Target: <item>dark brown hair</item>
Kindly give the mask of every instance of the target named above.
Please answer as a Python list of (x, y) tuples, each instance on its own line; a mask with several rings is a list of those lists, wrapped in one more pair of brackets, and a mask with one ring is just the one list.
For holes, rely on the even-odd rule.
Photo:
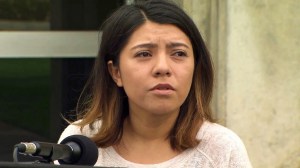
[(84, 92), (82, 94), (84, 98), (80, 99), (78, 109), (80, 113), (81, 122), (78, 124), (82, 127), (88, 124), (91, 126), (97, 120), (101, 120), (101, 126), (93, 138), (99, 147), (107, 147), (115, 144), (119, 142), (122, 136), (123, 130), (123, 121), (128, 115), (128, 100), (123, 89), (118, 87), (110, 76), (107, 65), (108, 61), (112, 60), (117, 67), (119, 60), (119, 55), (131, 35), (136, 29), (147, 21), (150, 21), (162, 24), (171, 24), (176, 26), (182, 30), (189, 38), (192, 44), (195, 61), (195, 66), (193, 80), (190, 92), (181, 107), (179, 115), (174, 126), (169, 135), (171, 145), (173, 149), (181, 151), (195, 146), (199, 143), (195, 136), (204, 120), (212, 121), (210, 105), (213, 87), (213, 70), (210, 55), (202, 38), (196, 26), (192, 20), (182, 9), (172, 2), (163, 0), (149, 0), (135, 3), (136, 4), (122, 6), (109, 17), (104, 23), (102, 27), (102, 37), (99, 52), (95, 62), (93, 72)]

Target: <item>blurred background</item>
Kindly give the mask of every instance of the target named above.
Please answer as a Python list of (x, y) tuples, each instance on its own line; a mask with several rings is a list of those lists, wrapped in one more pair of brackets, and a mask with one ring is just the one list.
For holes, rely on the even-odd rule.
[[(245, 144), (254, 168), (300, 168), (300, 30), (300, 0), (245, 0), (241, 1), (231, 0), (174, 0), (191, 16), (199, 28), (212, 54), (215, 70), (215, 77), (216, 81), (212, 107), (218, 122), (228, 127), (234, 131), (241, 137)], [(67, 124), (61, 116), (72, 118), (78, 97), (93, 64), (94, 58), (97, 54), (99, 42), (99, 28), (104, 19), (115, 9), (123, 4), (132, 3), (134, 0), (112, 0), (108, 1), (96, 0), (0, 0), (0, 161), (12, 161), (12, 155), (13, 145), (21, 142), (32, 141), (38, 141), (56, 142), (61, 132)]]
[(0, 0), (0, 138), (0, 161), (13, 161), (12, 154), (14, 145), (21, 142), (36, 141), (57, 142), (60, 134), (67, 124), (61, 117), (64, 116), (71, 120), (74, 115), (74, 111), (78, 97), (93, 65), (94, 58), (97, 54), (99, 42), (98, 38), (100, 26), (103, 21), (113, 10), (126, 2), (122, 0), (101, 1), (99, 0)]

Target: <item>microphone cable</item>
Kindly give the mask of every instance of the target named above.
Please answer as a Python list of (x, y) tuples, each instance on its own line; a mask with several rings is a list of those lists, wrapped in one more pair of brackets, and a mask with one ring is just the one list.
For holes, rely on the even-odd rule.
[(15, 146), (13, 152), (13, 162), (18, 162), (18, 152), (19, 154), (18, 148), (19, 147)]

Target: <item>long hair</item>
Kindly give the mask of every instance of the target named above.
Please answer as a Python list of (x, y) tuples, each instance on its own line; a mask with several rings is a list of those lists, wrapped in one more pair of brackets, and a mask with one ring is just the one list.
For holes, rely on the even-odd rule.
[(128, 100), (123, 88), (119, 88), (115, 83), (109, 73), (107, 65), (108, 61), (112, 60), (115, 66), (118, 66), (120, 53), (128, 41), (129, 38), (136, 29), (147, 21), (150, 21), (162, 24), (171, 24), (176, 26), (188, 36), (192, 44), (195, 61), (195, 66), (193, 79), (191, 89), (186, 99), (182, 105), (176, 122), (169, 135), (171, 145), (173, 149), (181, 151), (196, 146), (199, 142), (196, 138), (197, 133), (204, 120), (213, 121), (210, 108), (213, 86), (213, 70), (210, 55), (202, 38), (198, 29), (192, 20), (182, 9), (172, 2), (164, 0), (149, 0), (147, 1), (141, 1), (134, 4), (122, 6), (111, 15), (102, 25), (102, 36), (99, 50), (92, 73), (80, 100), (78, 104), (79, 118), (83, 120), (79, 123), (82, 129), (85, 125), (90, 125), (91, 129), (94, 122), (100, 120), (101, 126), (93, 138), (93, 139), (99, 147), (107, 147), (115, 144), (119, 142), (123, 133), (123, 124), (124, 120), (128, 115)]

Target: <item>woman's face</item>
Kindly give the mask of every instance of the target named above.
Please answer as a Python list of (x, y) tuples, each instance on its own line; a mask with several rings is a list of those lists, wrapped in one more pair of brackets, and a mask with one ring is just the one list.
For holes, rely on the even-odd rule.
[(129, 112), (131, 113), (150, 115), (163, 115), (173, 113), (178, 113), (180, 107), (185, 100), (190, 90), (192, 82), (194, 67), (194, 58), (192, 45), (188, 37), (180, 29), (173, 25), (169, 24), (160, 24), (148, 21), (134, 31), (125, 47), (121, 50), (119, 66), (117, 67), (113, 66), (111, 60), (108, 64), (110, 72), (114, 80), (119, 87), (123, 87), (128, 97), (129, 105)]

